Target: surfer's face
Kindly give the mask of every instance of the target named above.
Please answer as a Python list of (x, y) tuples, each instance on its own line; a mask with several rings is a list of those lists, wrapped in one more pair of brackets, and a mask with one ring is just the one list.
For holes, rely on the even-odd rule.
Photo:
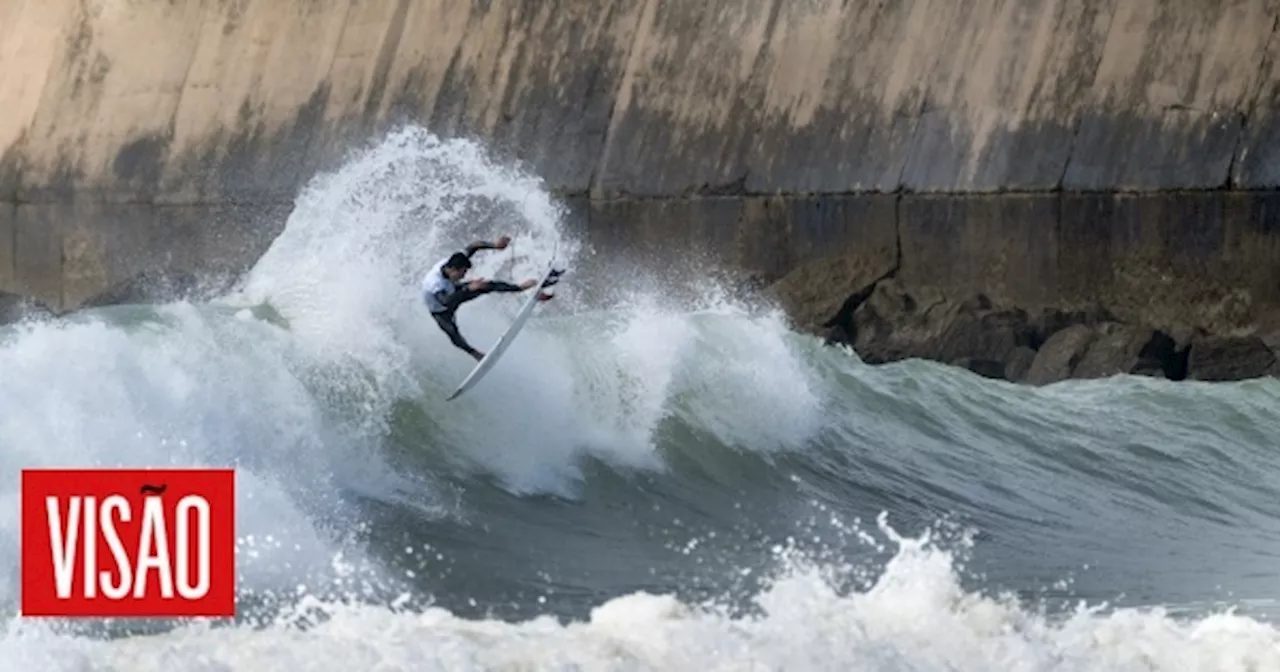
[(450, 280), (457, 281), (462, 279), (466, 274), (466, 270), (458, 268), (448, 267), (443, 270)]

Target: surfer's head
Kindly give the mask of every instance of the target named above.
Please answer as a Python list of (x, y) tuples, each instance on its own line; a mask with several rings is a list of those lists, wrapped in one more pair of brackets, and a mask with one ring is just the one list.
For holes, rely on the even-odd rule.
[(445, 275), (452, 280), (457, 281), (466, 275), (467, 271), (471, 268), (472, 263), (465, 253), (457, 252), (452, 255), (447, 261), (442, 268)]

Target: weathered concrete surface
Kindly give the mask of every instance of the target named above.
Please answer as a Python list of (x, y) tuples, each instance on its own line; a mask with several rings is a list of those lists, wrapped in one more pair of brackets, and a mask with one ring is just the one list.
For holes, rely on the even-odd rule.
[(1232, 177), (1235, 184), (1257, 187), (1274, 187), (1280, 184), (1280, 19), (1277, 19), (1258, 78), (1255, 98), (1244, 121), (1245, 131), (1237, 151)]
[(476, 133), (534, 163), (553, 185), (584, 191), (593, 172), (631, 38), (642, 5), (634, 3), (529, 3), (516, 0), (476, 3), (334, 0), (225, 0), (87, 5), (71, 0), (36, 3), (7, 0), (0, 29), (0, 71), (19, 70), (24, 76), (0, 85), (20, 113), (0, 118), (1, 193), (15, 191), (26, 200), (64, 200), (72, 191), (80, 198), (182, 202), (289, 200), (317, 168), (338, 161), (346, 149), (388, 124), (412, 118), (442, 133)]
[(0, 202), (0, 287), (14, 287), (16, 283), (15, 261), (16, 243), (16, 205)]
[[(1166, 332), (1181, 345), (1195, 332), (1250, 333), (1280, 302), (1280, 0), (1230, 0), (1208, 3), (1143, 0), (901, 0), (715, 0), (693, 3), (664, 0), (489, 0), (465, 4), (440, 0), (181, 0), (166, 3), (0, 0), (0, 289), (24, 292), (61, 309), (74, 308), (133, 278), (240, 269), (267, 245), (303, 182), (399, 122), (421, 123), (438, 134), (476, 136), (500, 155), (520, 160), (566, 197), (601, 255), (592, 262), (703, 270), (726, 262), (754, 285), (768, 285), (804, 329), (838, 327), (856, 341), (856, 309), (884, 278), (961, 303), (980, 293), (1008, 311), (1104, 305), (1126, 323)], [(1033, 369), (1035, 347), (1019, 343), (1011, 351), (1005, 371)], [(979, 352), (954, 357), (991, 374), (995, 354)]]
[(611, 249), (606, 257), (609, 264), (628, 263), (641, 268), (659, 269), (668, 277), (689, 273), (691, 281), (704, 276), (718, 264), (728, 265), (739, 280), (761, 286), (776, 282), (786, 273), (805, 264), (829, 259), (833, 254), (855, 255), (884, 274), (896, 265), (896, 197), (881, 194), (839, 195), (765, 197), (702, 196), (649, 200), (626, 199), (590, 200), (587, 230), (596, 247)]
[(1062, 199), (1056, 194), (1037, 195), (943, 196), (905, 196), (902, 200), (899, 223), (902, 251), (901, 279), (910, 286), (929, 285), (948, 288), (954, 292), (984, 292), (1003, 300), (1031, 307), (1054, 304), (1058, 296), (1059, 218)]
[(64, 221), (57, 216), (58, 210), (42, 206), (20, 205), (16, 207), (13, 223), (14, 233), (14, 290), (48, 305), (59, 307), (66, 305), (62, 300), (64, 267), (62, 261), (62, 241)]
[(1251, 324), (1280, 301), (1280, 200), (1275, 193), (1204, 192), (1143, 197), (1128, 195), (1104, 196), (1065, 196), (1062, 206), (1059, 266), (1072, 272), (1060, 274), (1059, 298), (1065, 302), (1102, 301), (1120, 316), (1174, 330), (1192, 327), (1220, 330), (1239, 329)]
[(265, 206), (216, 205), (197, 207), (87, 202), (62, 204), (22, 204), (12, 208), (0, 207), (0, 278), (4, 278), (5, 258), (12, 259), (12, 276), (6, 287), (60, 311), (74, 307), (142, 273), (197, 274), (211, 287), (224, 287), (248, 259), (254, 259), (262, 253), (290, 209), (285, 205)]
[(669, 196), (716, 188), (751, 192), (970, 191), (1049, 189), (1184, 189), (1274, 186), (1277, 0), (1235, 0), (1219, 3), (1095, 0), (849, 2), (845, 0), (672, 2), (668, 0), (452, 3), (444, 0), (192, 0), (164, 3), (5, 0), (0, 6), (0, 91), (8, 109), (0, 121), (3, 189), (27, 200), (63, 200), (70, 194), (120, 201), (201, 202), (292, 197), (301, 181), (386, 124), (412, 118), (442, 133), (472, 133), (528, 162), (557, 190), (598, 195)]

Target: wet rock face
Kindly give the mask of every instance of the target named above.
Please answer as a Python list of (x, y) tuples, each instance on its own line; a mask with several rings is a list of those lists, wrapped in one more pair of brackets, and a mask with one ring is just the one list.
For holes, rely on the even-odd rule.
[(1038, 351), (1024, 381), (1033, 384), (1042, 385), (1070, 378), (1072, 373), (1080, 363), (1095, 337), (1093, 329), (1087, 325), (1077, 324), (1058, 331), (1051, 336)]
[(1277, 363), (1276, 353), (1258, 336), (1205, 336), (1194, 340), (1191, 344), (1187, 364), (1187, 379), (1202, 381), (1229, 381), (1249, 379), (1268, 375), (1280, 377), (1280, 367)]
[(18, 294), (0, 291), (0, 327), (26, 320), (39, 320), (54, 316), (54, 311), (40, 302), (28, 297)]
[(986, 374), (999, 370), (1001, 375), (1019, 347), (1031, 347), (1034, 340), (1034, 331), (1024, 311), (993, 308), (983, 296), (961, 303), (954, 303), (938, 295), (918, 296), (904, 290), (896, 280), (887, 280), (878, 284), (867, 301), (854, 312), (853, 323), (856, 340), (852, 343), (866, 362), (883, 363), (913, 357), (960, 364)]
[(797, 269), (768, 288), (768, 294), (777, 300), (799, 329), (812, 332), (830, 328), (847, 320), (847, 313), (865, 301), (885, 273), (884, 269), (857, 256), (840, 256), (811, 263)]
[(1171, 380), (1237, 380), (1280, 373), (1280, 363), (1271, 347), (1260, 337), (1232, 337), (1200, 335), (1181, 341), (1166, 331), (1147, 325), (1125, 323), (1101, 306), (1068, 309), (1050, 308), (1031, 316), (1023, 308), (998, 306), (980, 293), (958, 301), (933, 290), (908, 290), (895, 278), (885, 278), (849, 297), (858, 305), (832, 317), (827, 339), (851, 345), (865, 362), (877, 365), (916, 357), (959, 366), (989, 378), (1042, 386), (1068, 379), (1104, 378), (1121, 374), (1149, 376)]
[(1087, 347), (1069, 373), (1070, 378), (1102, 378), (1120, 374), (1135, 374), (1179, 380), (1185, 376), (1185, 359), (1178, 350), (1173, 337), (1162, 331), (1149, 327), (1108, 322), (1095, 327), (1077, 325), (1092, 332)]

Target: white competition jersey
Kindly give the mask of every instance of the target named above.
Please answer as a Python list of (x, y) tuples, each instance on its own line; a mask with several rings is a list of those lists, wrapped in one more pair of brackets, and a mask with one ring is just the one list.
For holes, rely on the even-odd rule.
[(435, 294), (442, 291), (447, 295), (454, 293), (459, 288), (453, 281), (442, 274), (442, 266), (447, 262), (447, 257), (435, 265), (426, 275), (421, 284), (424, 302), (432, 314), (443, 312), (447, 309), (436, 299)]

